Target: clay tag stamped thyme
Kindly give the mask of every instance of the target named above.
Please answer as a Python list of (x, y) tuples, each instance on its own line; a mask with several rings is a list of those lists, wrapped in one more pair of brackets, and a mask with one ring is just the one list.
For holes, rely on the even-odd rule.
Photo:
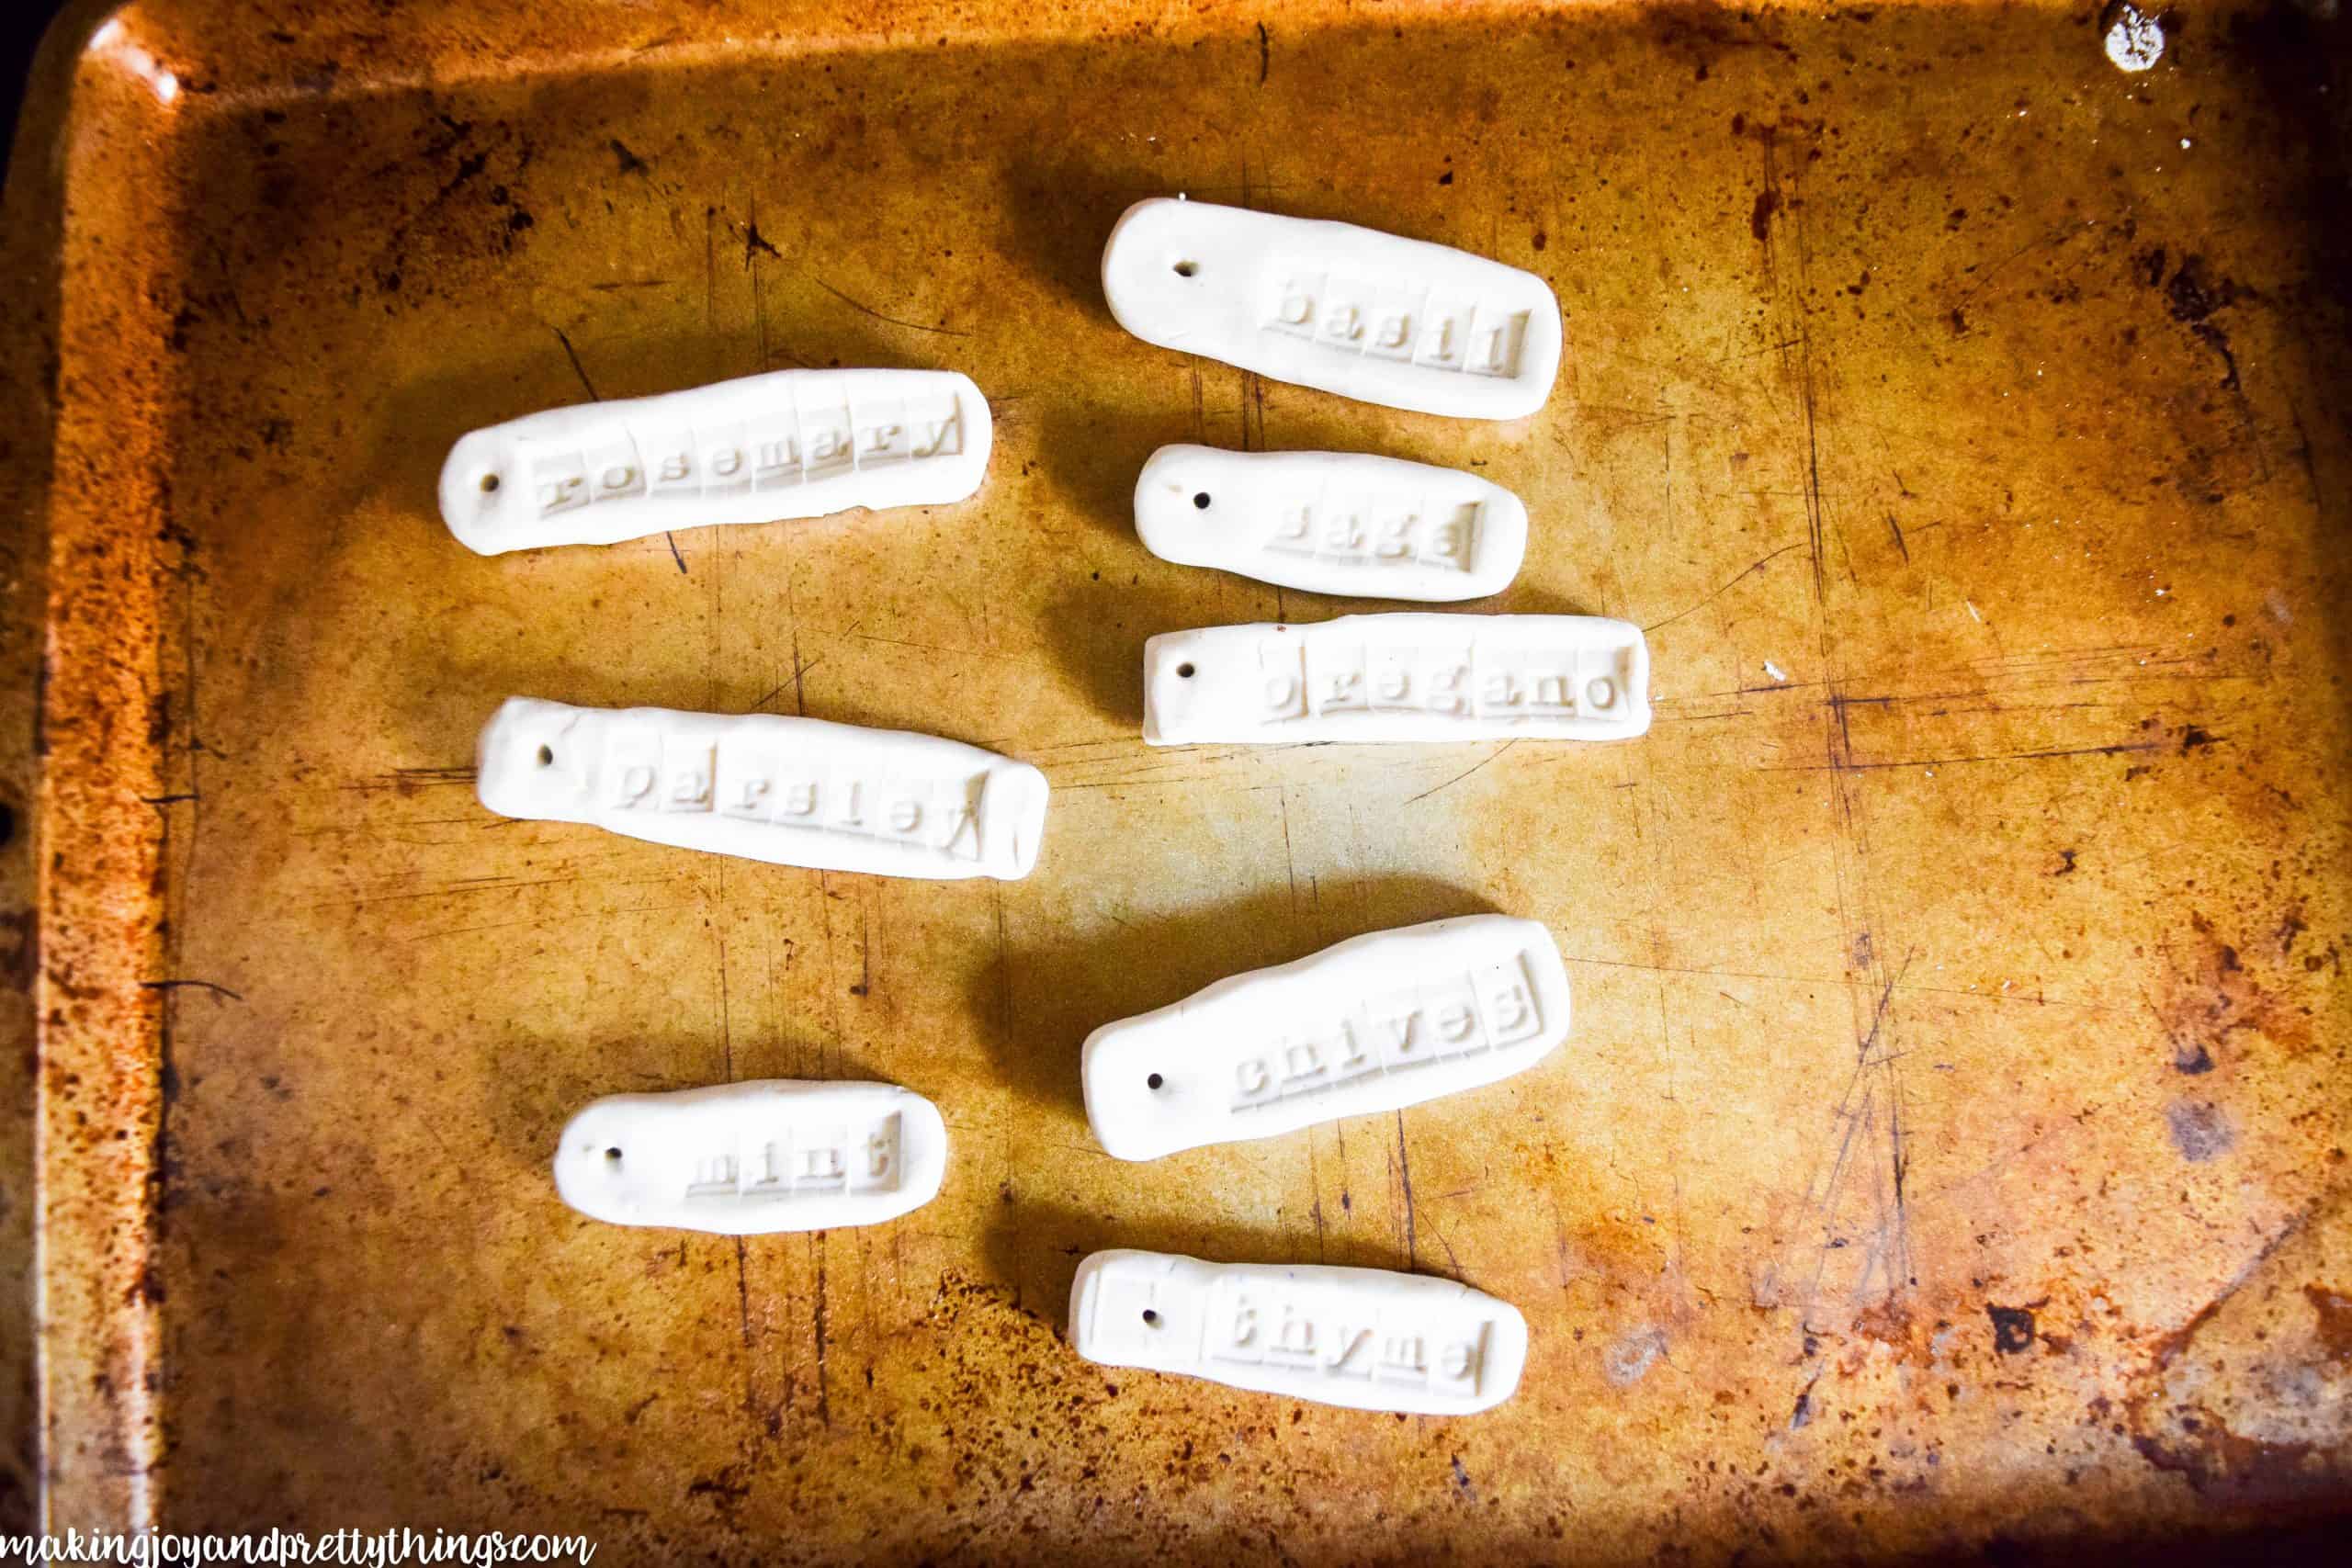
[(471, 433), (456, 443), (443, 468), (438, 492), (443, 519), (460, 541), (482, 555), (561, 545), (615, 543), (679, 527), (815, 517), (858, 507), (880, 509), (957, 502), (978, 489), (992, 445), (992, 417), (971, 379), (955, 371), (861, 369), (784, 370), (663, 395), (561, 407)]
[(1450, 919), (1354, 938), (1294, 963), (1228, 977), (1180, 1002), (1095, 1029), (1081, 1049), (1081, 1078), (1089, 1122), (1103, 1148), (1117, 1158), (1147, 1160), (1206, 1145), (1283, 1134), (1342, 1117), (1393, 1111), (1500, 1080), (1533, 1066), (1566, 1039), (1570, 1021), (1569, 980), (1554, 938), (1543, 923), (1500, 914)]
[(1134, 505), (1137, 533), (1152, 553), (1171, 561), (1227, 570), (1271, 583), (1322, 593), (1419, 601), (1457, 601), (1494, 594), (1509, 585), (1522, 562), (1529, 531), (1526, 508), (1510, 491), (1459, 470), (1370, 455), (1316, 452), (1247, 453), (1182, 444), (1162, 447), (1147, 462), (1136, 482)]
[(591, 1102), (566, 1124), (553, 1164), (561, 1200), (584, 1215), (618, 1224), (669, 1227), (732, 1235), (817, 1230), (875, 1224), (899, 1217), (932, 1201), (943, 1184), (947, 1145), (945, 1124), (932, 1101), (900, 1088), (881, 1083), (756, 1080), (665, 1093), (616, 1095)]
[(922, 878), (1023, 878), (1034, 867), (1042, 835), (1049, 786), (1039, 770), (967, 744), (931, 736), (773, 715), (718, 716), (656, 708), (598, 709), (516, 696), (504, 703), (481, 732), (477, 787), (483, 806), (508, 817), (587, 823), (652, 841), (787, 865)]
[(1557, 299), (1542, 277), (1486, 258), (1341, 222), (1306, 220), (1182, 199), (1153, 198), (1130, 207), (1114, 227), (1102, 257), (1102, 281), (1111, 313), (1128, 333), (1155, 344), (1206, 356), (1275, 378), (1370, 402), (1442, 415), (1502, 420), (1533, 413), (1549, 397), (1562, 354), (1562, 325)]
[(1630, 739), (1643, 735), (1650, 724), (1648, 651), (1641, 629), (1625, 621), (1589, 616), (1487, 615), (1406, 612), (1343, 617), (1324, 623), (1234, 626), (1165, 634), (1149, 638), (1145, 648), (1145, 740), (1153, 744)]
[(1454, 1281), (1376, 1269), (1325, 1266), (1218, 1265), (1182, 1256), (1132, 1250), (1094, 1253), (1080, 1264), (1072, 1288), (1069, 1321), (1078, 1353), (1098, 1363), (1195, 1376), (1241, 1389), (1359, 1409), (1440, 1415), (1471, 1414), (1496, 1406), (1515, 1393), (1526, 1362), (1528, 1337), (1524, 1317), (1514, 1306)]

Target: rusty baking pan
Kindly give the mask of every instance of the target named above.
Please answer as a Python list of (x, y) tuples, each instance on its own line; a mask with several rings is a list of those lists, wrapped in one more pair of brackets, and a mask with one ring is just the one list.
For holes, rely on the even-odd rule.
[[(38, 1280), (37, 1334), (11, 1340), (45, 1520), (210, 1530), (401, 1526), (589, 1532), (609, 1561), (1784, 1559), (2128, 1551), (2333, 1519), (2351, 1496), (2352, 1234), (2344, 1201), (2346, 1096), (2346, 28), (2330, 5), (2201, 6), (2142, 18), (2072, 6), (932, 6), (148, 0), (70, 13), (38, 71), (8, 188), (9, 831), (30, 1094), (11, 1126), (10, 1268)], [(1487, 610), (1602, 612), (1647, 628), (1657, 723), (1635, 744), (1145, 750), (1138, 736), (1144, 637), (1220, 622), (1325, 618), (1347, 605), (1155, 559), (1133, 537), (1128, 491), (1146, 455), (1173, 441), (1372, 451), (1475, 469), (1528, 500), (1528, 565)], [(1104, 1156), (1082, 1121), (1075, 1054), (1092, 1026), (1373, 929), (1488, 908), (1544, 920), (1569, 959), (1577, 1031), (1539, 1069), (1464, 1099), (1134, 1167)], [(1056, 791), (1041, 865), (1017, 884), (921, 884), (729, 863), (481, 809), (469, 779), (476, 728), (509, 694), (919, 727), (1037, 763)], [(831, 364), (960, 369), (995, 407), (991, 474), (969, 503), (479, 558), (436, 519), (434, 475), (458, 434), (545, 407)], [(1561, 381), (1535, 417), (1473, 424), (1351, 404), (1143, 344), (1110, 321), (1096, 279), (1102, 241), (1132, 200), (1176, 191), (1461, 245), (1548, 277), (1567, 316)], [(1463, 1420), (1374, 1417), (1083, 1363), (1062, 1319), (1078, 1259), (1105, 1246), (1419, 1269), (1517, 1303), (1532, 1337), (1518, 1398)], [(888, 1079), (943, 1107), (955, 1149), (940, 1199), (884, 1227), (740, 1241), (594, 1225), (556, 1202), (547, 1164), (564, 1117), (598, 1094), (774, 1076)]]

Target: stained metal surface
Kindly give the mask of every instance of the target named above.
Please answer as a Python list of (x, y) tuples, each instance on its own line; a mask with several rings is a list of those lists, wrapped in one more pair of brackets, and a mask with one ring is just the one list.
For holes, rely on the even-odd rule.
[[(53, 175), (11, 187), (12, 260), (54, 281), (7, 315), (10, 359), (55, 390), (55, 423), (2, 454), (47, 570), (37, 792), (40, 1394), (55, 1520), (589, 1530), (616, 1561), (1482, 1558), (1900, 1556), (2011, 1546), (2058, 1551), (2331, 1515), (2346, 1500), (2352, 1245), (2344, 1198), (2346, 846), (2343, 26), (2315, 6), (2176, 14), (2155, 70), (2119, 72), (2086, 7), (1188, 9), (989, 7), (771, 17), (724, 6), (131, 6), (28, 120)], [(1487, 609), (1611, 613), (1649, 628), (1659, 722), (1637, 745), (1146, 750), (1138, 739), (1140, 644), (1155, 631), (1346, 608), (1149, 558), (1125, 513), (1136, 466), (1172, 441), (1372, 450), (1475, 468), (1531, 503), (1528, 567)], [(1545, 919), (1570, 960), (1577, 1032), (1542, 1068), (1460, 1101), (1131, 1167), (1096, 1151), (1079, 1106), (1076, 1048), (1092, 1025), (1371, 929), (1488, 908)], [(916, 884), (733, 863), (481, 811), (469, 787), (473, 732), (507, 694), (910, 725), (1037, 762), (1057, 789), (1039, 871), (1009, 886)], [(483, 560), (450, 540), (432, 510), (441, 455), (468, 428), (562, 402), (836, 362), (967, 370), (997, 411), (992, 475), (972, 503)], [(1131, 199), (1176, 190), (1463, 244), (1551, 278), (1568, 318), (1561, 386), (1534, 419), (1475, 426), (1347, 404), (1144, 346), (1109, 321), (1093, 276), (1102, 235)], [(1520, 1398), (1473, 1420), (1376, 1418), (1089, 1367), (1068, 1349), (1061, 1303), (1081, 1254), (1111, 1245), (1423, 1269), (1516, 1302), (1534, 1341)], [(736, 1242), (597, 1226), (557, 1205), (546, 1164), (564, 1116), (595, 1095), (764, 1076), (888, 1078), (939, 1102), (955, 1145), (942, 1197), (888, 1227)]]

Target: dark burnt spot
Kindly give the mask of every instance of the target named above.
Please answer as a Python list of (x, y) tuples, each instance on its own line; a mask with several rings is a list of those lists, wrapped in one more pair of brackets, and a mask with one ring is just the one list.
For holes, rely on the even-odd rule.
[(2063, 876), (2074, 874), (2077, 868), (2078, 851), (2074, 849), (2064, 849), (2058, 852), (2062, 863), (2050, 874), (2054, 876)]
[[(2243, 1032), (2291, 1054), (2306, 1051), (2313, 1044), (2313, 1020), (2310, 1008), (2271, 989), (2256, 973), (2269, 950), (2258, 936), (2244, 946), (2222, 940), (2210, 919), (2192, 912), (2189, 923), (2195, 938), (2195, 953), (2175, 955), (2152, 1002), (2172, 1045), (2176, 1068), (2189, 1075), (2210, 1071), (2233, 1036)], [(2252, 953), (2258, 962), (2250, 968), (2245, 954)]]
[(2182, 1159), (2194, 1163), (2206, 1163), (2228, 1152), (2234, 1143), (2234, 1134), (2222, 1109), (2209, 1101), (2179, 1100), (2166, 1107), (2165, 1115), (2172, 1141)]
[(1781, 199), (1777, 192), (1769, 188), (1758, 192), (1752, 209), (1750, 221), (1751, 232), (1758, 243), (1769, 241), (1770, 217), (1779, 209)]
[(1992, 1325), (1996, 1352), (2007, 1355), (2021, 1353), (2031, 1348), (2036, 1339), (2035, 1314), (2030, 1307), (2006, 1307), (1988, 1303), (1986, 1309)]
[(2185, 756), (2193, 749), (2210, 749), (2226, 738), (2214, 735), (2200, 726), (2189, 725), (2184, 728), (2179, 748), (2180, 754)]
[(754, 222), (748, 225), (745, 231), (744, 260), (747, 267), (751, 265), (756, 254), (763, 253), (773, 259), (782, 259), (777, 248), (763, 236)]
[(2223, 363), (2223, 376), (2220, 387), (2225, 390), (2237, 390), (2241, 385), (2237, 365), (2229, 339), (2218, 325), (2208, 321), (2199, 321), (2190, 327), (2190, 333), (2214, 351)]
[(1539, 230), (1534, 231), (1532, 240), (1532, 248), (1538, 253), (1545, 251), (1548, 240), (1548, 235), (1544, 231)]
[[(2291, 912), (2285, 916), (2274, 934), (2281, 957), (2290, 954), (2297, 938), (2308, 928), (2299, 912)], [(5, 835), (0, 835), (0, 845), (6, 841)]]
[(2225, 277), (2216, 281), (2208, 276), (2202, 256), (2192, 255), (2185, 257), (2168, 283), (2164, 285), (2169, 313), (2177, 321), (2193, 323), (2204, 321), (2217, 310), (2237, 301), (2246, 293), (2233, 281)]
[(1948, 314), (1947, 320), (1953, 335), (1964, 335), (1968, 330), (1968, 324), (1964, 312), (1961, 308), (1955, 307)]
[(1453, 175), (1452, 171), (1447, 171), (1438, 175), (1437, 184), (1442, 186), (1450, 186), (1453, 182)]
[(617, 159), (617, 174), (624, 175), (636, 175), (644, 176), (650, 175), (650, 166), (620, 140), (615, 138), (610, 140), (608, 145)]
[(2222, 389), (2235, 390), (2240, 387), (2238, 366), (2228, 335), (2214, 316), (2252, 293), (2228, 276), (2214, 277), (2199, 254), (2184, 255), (2166, 279), (2169, 258), (2165, 248), (2160, 246), (2139, 253), (2132, 260), (2137, 278), (2143, 286), (2161, 291), (2169, 315), (2214, 353), (2223, 365)]
[(142, 1269), (138, 1278), (126, 1293), (126, 1301), (134, 1306), (142, 1303), (153, 1305), (163, 1303), (166, 1298), (166, 1291), (161, 1276), (151, 1262)]
[(2352, 1296), (2316, 1283), (2304, 1285), (2303, 1292), (2316, 1314), (2316, 1333), (2322, 1346), (2330, 1358), (2340, 1364), (2352, 1364)]
[(2170, 1432), (2136, 1431), (2132, 1438), (2134, 1449), (2154, 1468), (2180, 1475), (2199, 1496), (2240, 1506), (2307, 1501), (2313, 1483), (2309, 1461), (2327, 1451), (2312, 1443), (2256, 1440), (2238, 1434), (2199, 1404), (2169, 1414)]

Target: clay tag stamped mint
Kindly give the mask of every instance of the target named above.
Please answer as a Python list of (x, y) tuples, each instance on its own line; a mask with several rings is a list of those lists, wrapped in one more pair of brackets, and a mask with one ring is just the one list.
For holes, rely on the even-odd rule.
[(826, 1229), (880, 1223), (912, 1212), (937, 1195), (945, 1168), (947, 1139), (943, 1118), (930, 1100), (902, 1089), (880, 1083), (754, 1080), (666, 1093), (617, 1095), (595, 1100), (578, 1112), (563, 1130), (553, 1167), (561, 1200), (582, 1214), (616, 1224), (659, 1226), (734, 1235)]

